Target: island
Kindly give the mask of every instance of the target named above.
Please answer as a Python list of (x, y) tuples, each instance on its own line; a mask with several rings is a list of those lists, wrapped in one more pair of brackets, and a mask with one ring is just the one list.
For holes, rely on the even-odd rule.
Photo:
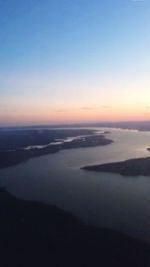
[(64, 149), (86, 148), (91, 147), (108, 145), (114, 142), (107, 138), (106, 138), (104, 134), (96, 133), (96, 131), (87, 129), (71, 129), (73, 130), (65, 129), (45, 130), (41, 130), (21, 130), (4, 132), (0, 132), (0, 169), (10, 167), (15, 165), (26, 161), (32, 158), (54, 153), (56, 153)]
[[(99, 165), (87, 166), (81, 168), (81, 169), (89, 171), (101, 172), (114, 173), (119, 174), (123, 176), (150, 176), (150, 157), (145, 157), (147, 158), (141, 158), (131, 159), (123, 161), (110, 163), (103, 164)], [(148, 149), (149, 150), (150, 152), (150, 149)]]
[(89, 267), (93, 266), (97, 267), (101, 266), (106, 267), (124, 267), (128, 266), (137, 267), (150, 267), (150, 245), (148, 242), (142, 241), (119, 232), (110, 229), (100, 228), (88, 225), (80, 221), (80, 220), (69, 213), (54, 206), (51, 206), (37, 202), (21, 200), (9, 194), (5, 188), (0, 188), (0, 212), (1, 216), (0, 223), (0, 263), (2, 267), (7, 266), (18, 266), (25, 267), (42, 266), (46, 267), (50, 266), (55, 267), (59, 267), (63, 266), (68, 267)]

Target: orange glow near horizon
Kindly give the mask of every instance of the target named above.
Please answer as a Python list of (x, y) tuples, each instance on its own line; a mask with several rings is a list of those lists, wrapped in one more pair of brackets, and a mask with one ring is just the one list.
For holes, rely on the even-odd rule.
[(76, 108), (68, 109), (60, 109), (56, 111), (45, 109), (33, 109), (35, 110), (30, 109), (26, 111), (23, 110), (17, 113), (11, 113), (9, 112), (4, 114), (0, 114), (0, 120), (2, 124), (32, 124), (30, 123), (36, 124), (40, 123), (41, 124), (46, 124), (51, 123), (49, 124), (70, 123), (94, 122), (109, 121), (119, 121), (146, 120), (150, 120), (150, 112), (130, 106), (129, 108), (121, 107), (123, 108), (117, 107), (112, 108), (107, 107), (97, 108), (86, 108), (74, 109)]
[[(19, 94), (10, 96), (2, 99), (2, 105), (0, 108), (0, 125), (33, 124), (55, 124), (89, 122), (112, 121), (150, 120), (150, 104), (149, 100), (150, 98), (149, 83), (145, 82), (145, 84), (141, 83), (123, 83), (114, 81), (113, 86), (110, 81), (106, 88), (102, 93), (100, 89), (102, 85), (98, 85), (93, 90), (91, 86), (87, 87), (85, 86), (81, 89), (78, 83), (79, 89), (75, 90), (75, 83), (73, 87), (73, 82), (69, 82), (68, 88), (66, 83), (61, 90), (51, 95), (49, 87), (47, 87), (37, 90), (37, 83), (31, 88), (31, 92), (24, 90), (24, 95)], [(73, 88), (74, 89), (69, 91), (69, 88)], [(24, 84), (22, 80), (20, 84)], [(17, 83), (16, 86), (20, 86)], [(26, 87), (29, 84), (25, 84)]]
[[(100, 79), (96, 73), (95, 82), (92, 77), (77, 78), (70, 75), (69, 79), (66, 77), (61, 77), (59, 81), (54, 81), (48, 74), (36, 76), (29, 74), (24, 77), (21, 76), (19, 80), (16, 76), (5, 77), (8, 82), (8, 86), (12, 85), (16, 88), (22, 88), (14, 93), (13, 91), (9, 96), (4, 94), (1, 98), (0, 115), (0, 125), (5, 124), (9, 125), (22, 124), (51, 124), (68, 123), (89, 122), (112, 121), (150, 120), (150, 92), (149, 88), (150, 84), (148, 80), (144, 76), (134, 81), (125, 79), (116, 79), (110, 75), (109, 79)], [(55, 90), (51, 91), (54, 86)]]

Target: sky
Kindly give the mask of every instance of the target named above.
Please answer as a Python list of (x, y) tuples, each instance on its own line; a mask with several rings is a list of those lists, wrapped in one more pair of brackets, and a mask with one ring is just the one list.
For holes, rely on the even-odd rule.
[(87, 122), (137, 120), (150, 120), (150, 0), (47, 0), (0, 0), (0, 125), (34, 124)]

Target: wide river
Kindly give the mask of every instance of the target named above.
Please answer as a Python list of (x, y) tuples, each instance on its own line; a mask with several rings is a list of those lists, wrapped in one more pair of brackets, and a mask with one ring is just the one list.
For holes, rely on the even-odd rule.
[[(5, 186), (10, 193), (18, 197), (29, 200), (36, 200), (57, 206), (72, 213), (80, 218), (85, 222), (95, 225), (119, 230), (141, 238), (145, 238), (150, 241), (150, 177), (124, 177), (115, 174), (87, 172), (79, 168), (83, 166), (117, 161), (139, 157), (145, 157), (150, 156), (150, 153), (145, 149), (150, 146), (150, 132), (143, 132), (115, 129), (102, 129), (112, 131), (106, 136), (115, 142), (109, 145), (90, 148), (80, 148), (63, 150), (58, 153), (35, 158), (16, 166), (6, 169), (0, 170), (0, 186)], [(101, 130), (102, 128), (96, 128), (97, 130)]]

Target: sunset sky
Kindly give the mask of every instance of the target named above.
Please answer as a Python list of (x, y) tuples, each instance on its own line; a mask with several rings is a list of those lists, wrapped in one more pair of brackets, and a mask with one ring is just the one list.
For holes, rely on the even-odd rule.
[(0, 125), (11, 125), (39, 123), (61, 123), (130, 120), (150, 120), (150, 0), (144, 0), (46, 0), (0, 0)]

